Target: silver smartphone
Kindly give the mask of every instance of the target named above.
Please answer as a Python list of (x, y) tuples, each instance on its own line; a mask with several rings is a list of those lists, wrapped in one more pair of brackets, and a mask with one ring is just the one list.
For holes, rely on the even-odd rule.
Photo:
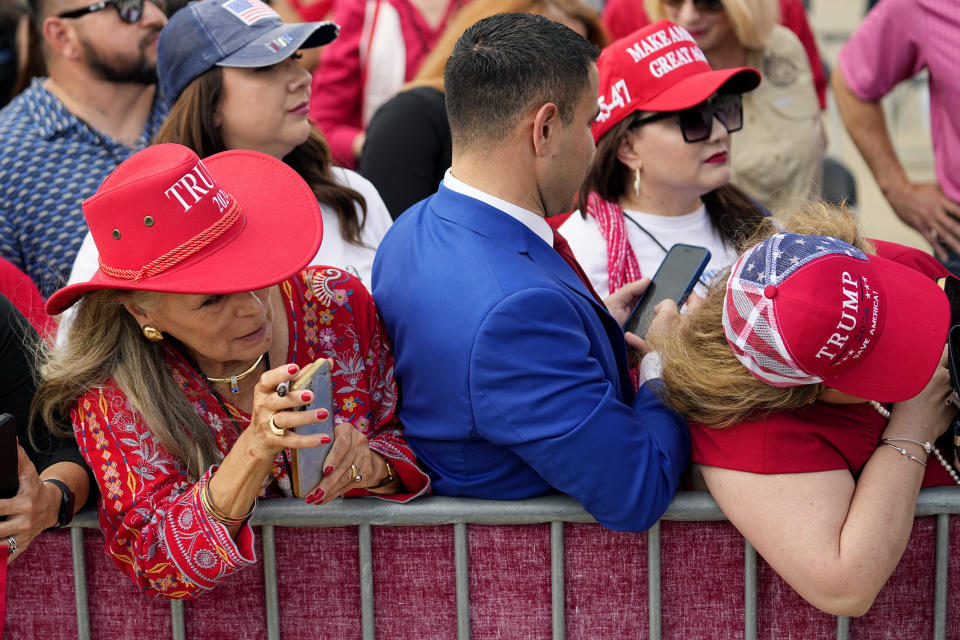
[(330, 443), (309, 448), (294, 449), (292, 457), (292, 483), (294, 494), (298, 497), (305, 497), (317, 486), (323, 477), (323, 463), (333, 443), (334, 431), (334, 414), (332, 386), (331, 359), (322, 358), (306, 366), (291, 388), (291, 392), (308, 388), (313, 392), (314, 398), (311, 404), (297, 410), (315, 412), (321, 408), (328, 409), (328, 418), (324, 421), (295, 428), (297, 433), (307, 435), (322, 433), (329, 435), (331, 439)]

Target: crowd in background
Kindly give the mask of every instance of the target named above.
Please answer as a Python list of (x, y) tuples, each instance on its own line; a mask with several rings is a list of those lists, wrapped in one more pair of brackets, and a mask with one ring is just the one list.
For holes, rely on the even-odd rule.
[[(950, 322), (948, 300), (936, 282), (958, 272), (960, 192), (955, 188), (959, 81), (944, 51), (960, 27), (934, 0), (881, 0), (844, 48), (829, 80), (800, 0), (279, 0), (204, 0), (166, 4), (161, 0), (2, 0), (0, 24), (0, 360), (7, 380), (0, 409), (17, 420), (19, 493), (0, 502), (0, 547), (12, 562), (43, 529), (62, 527), (86, 504), (96, 505), (109, 556), (142, 590), (170, 598), (194, 597), (255, 561), (249, 517), (259, 499), (300, 497), (318, 505), (342, 496), (406, 501), (428, 493), (507, 499), (566, 492), (608, 528), (640, 532), (657, 521), (678, 489), (708, 489), (734, 524), (797, 592), (824, 611), (861, 616), (893, 571), (905, 547), (920, 486), (958, 484), (947, 430), (955, 414), (943, 348)], [(928, 238), (933, 254), (863, 238), (849, 209), (823, 206), (826, 138), (822, 115), (832, 87), (846, 125), (897, 215)], [(880, 101), (894, 84), (928, 68), (937, 182), (911, 183), (892, 149)], [(687, 304), (661, 303), (647, 335), (624, 334), (623, 323), (676, 243), (705, 247), (709, 257)], [(289, 386), (319, 359), (328, 359), (331, 388)], [(301, 487), (308, 451), (325, 446), (315, 482)], [(328, 423), (328, 433), (309, 435), (292, 429)]]

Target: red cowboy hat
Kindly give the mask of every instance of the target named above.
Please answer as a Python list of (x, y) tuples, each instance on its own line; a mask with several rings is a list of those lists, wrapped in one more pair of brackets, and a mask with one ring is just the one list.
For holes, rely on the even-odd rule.
[(165, 144), (148, 147), (123, 162), (104, 180), (97, 193), (83, 202), (83, 211), (99, 253), (100, 267), (88, 282), (71, 285), (56, 291), (45, 304), (50, 315), (62, 312), (87, 292), (106, 288), (200, 294), (226, 294), (261, 289), (285, 280), (304, 268), (316, 254), (322, 239), (321, 213), (316, 197), (300, 176), (282, 161), (260, 152), (240, 150), (226, 151), (202, 160), (191, 150), (181, 145)]

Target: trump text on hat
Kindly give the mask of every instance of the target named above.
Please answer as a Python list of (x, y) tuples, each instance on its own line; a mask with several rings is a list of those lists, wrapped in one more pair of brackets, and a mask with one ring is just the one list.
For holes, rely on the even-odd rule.
[[(186, 212), (205, 195), (217, 185), (202, 162), (198, 162), (189, 172), (185, 174), (172, 185), (164, 191), (164, 195), (169, 199), (174, 196)], [(229, 206), (229, 198), (218, 186), (213, 198), (221, 213)]]

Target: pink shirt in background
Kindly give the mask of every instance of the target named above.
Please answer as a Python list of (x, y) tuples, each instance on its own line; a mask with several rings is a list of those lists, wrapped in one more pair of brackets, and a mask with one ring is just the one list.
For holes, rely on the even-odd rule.
[(937, 180), (946, 195), (960, 203), (960, 83), (960, 58), (957, 54), (957, 44), (960, 40), (960, 5), (954, 0), (881, 0), (866, 16), (860, 26), (838, 54), (838, 65), (853, 93), (862, 100), (877, 101), (888, 93), (898, 83), (926, 68), (929, 72), (931, 130)]

